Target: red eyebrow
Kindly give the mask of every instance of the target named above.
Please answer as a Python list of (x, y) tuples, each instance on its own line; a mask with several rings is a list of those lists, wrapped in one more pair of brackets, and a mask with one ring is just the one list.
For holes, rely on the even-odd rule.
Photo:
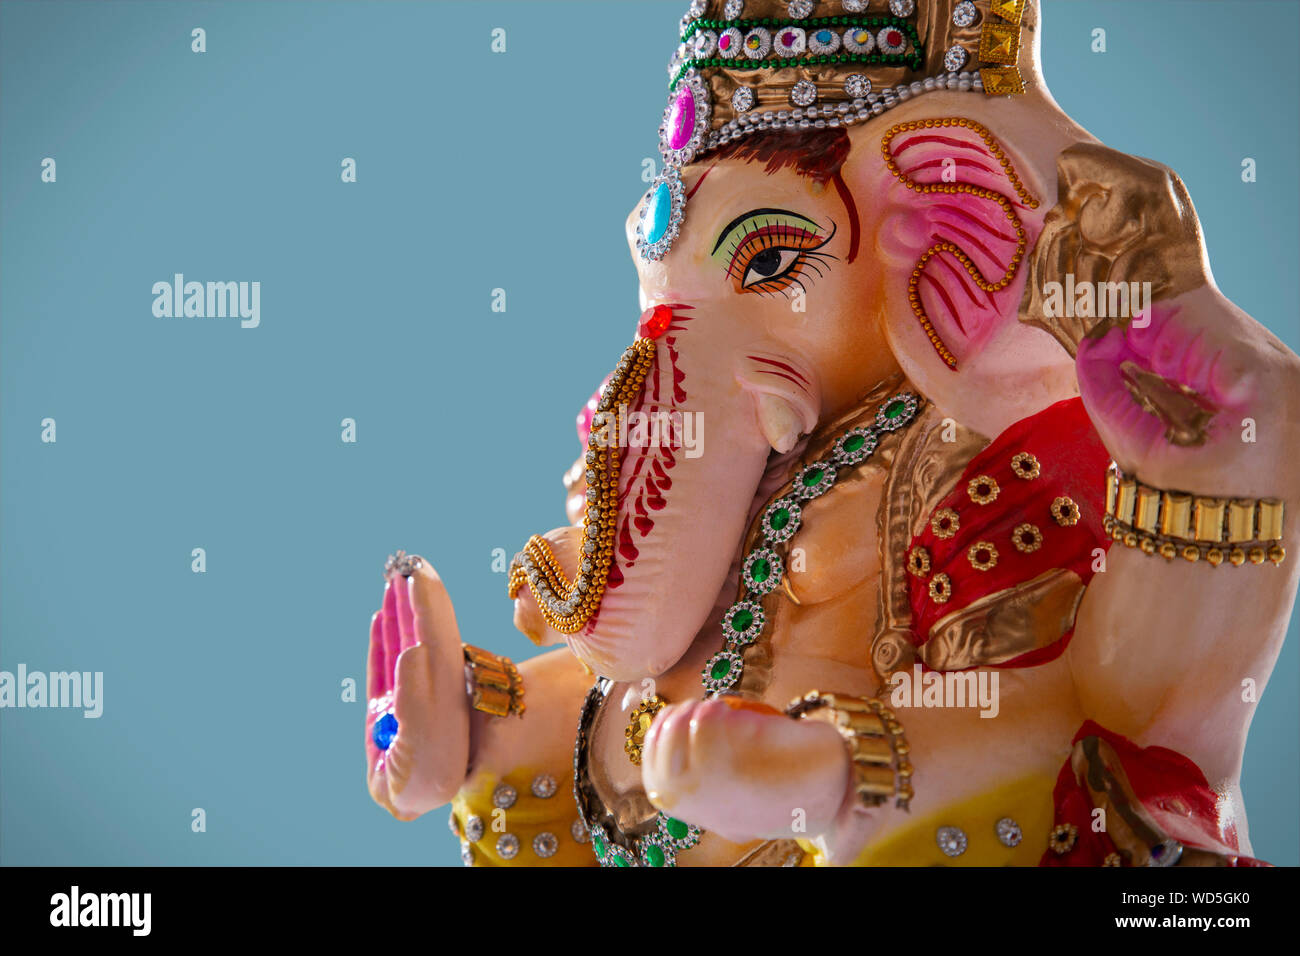
[(707, 176), (717, 164), (715, 163), (705, 170), (696, 183), (687, 194), (687, 199), (689, 200), (701, 186)]

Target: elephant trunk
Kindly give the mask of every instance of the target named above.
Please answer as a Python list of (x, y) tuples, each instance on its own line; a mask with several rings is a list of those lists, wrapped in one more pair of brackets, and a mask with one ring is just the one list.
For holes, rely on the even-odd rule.
[(619, 474), (615, 553), (602, 602), (594, 617), (568, 640), (577, 655), (601, 675), (624, 681), (657, 675), (671, 667), (687, 650), (712, 609), (730, 569), (771, 449), (755, 420), (754, 403), (735, 376), (697, 366), (668, 338), (657, 340), (652, 364), (639, 396), (627, 409), (625, 433), (614, 437), (625, 443)]

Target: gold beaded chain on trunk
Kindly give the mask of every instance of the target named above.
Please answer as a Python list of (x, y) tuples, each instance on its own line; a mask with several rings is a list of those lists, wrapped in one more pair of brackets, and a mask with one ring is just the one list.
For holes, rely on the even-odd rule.
[(588, 436), (586, 458), (587, 499), (577, 575), (570, 584), (546, 539), (534, 534), (511, 564), (507, 593), (513, 601), (522, 586), (527, 585), (548, 625), (560, 633), (571, 634), (581, 629), (599, 609), (613, 559), (618, 513), (618, 487), (622, 453), (617, 436), (624, 434), (626, 407), (639, 394), (652, 365), (655, 347), (651, 339), (638, 338), (626, 351), (602, 393), (597, 414)]

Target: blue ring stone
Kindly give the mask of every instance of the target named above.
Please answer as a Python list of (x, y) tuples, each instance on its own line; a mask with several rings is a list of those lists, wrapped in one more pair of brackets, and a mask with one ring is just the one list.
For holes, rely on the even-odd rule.
[(387, 751), (398, 733), (398, 721), (392, 713), (386, 713), (375, 722), (372, 729), (372, 740), (381, 751)]
[(646, 242), (652, 245), (659, 242), (665, 235), (670, 223), (672, 200), (671, 191), (667, 183), (660, 183), (653, 191), (646, 217), (649, 228), (645, 235)]

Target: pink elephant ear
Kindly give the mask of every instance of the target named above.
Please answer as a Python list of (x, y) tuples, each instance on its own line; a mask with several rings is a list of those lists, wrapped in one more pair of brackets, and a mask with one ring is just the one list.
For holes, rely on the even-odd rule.
[(894, 250), (915, 262), (907, 288), (908, 302), (914, 317), (941, 360), (951, 369), (958, 369), (964, 359), (978, 354), (1006, 323), (1015, 323), (1024, 280), (1020, 266), (1042, 226), (1038, 200), (1024, 187), (1009, 157), (985, 126), (963, 118), (945, 118), (911, 122), (889, 129), (881, 143), (885, 163), (899, 185), (913, 192), (906, 212), (896, 224), (895, 239), (907, 248)]
[(853, 170), (855, 187), (874, 202), (880, 218), (874, 230), (877, 271), (883, 292), (883, 322), (888, 345), (910, 382), (938, 408), (970, 430), (992, 438), (1012, 424), (1079, 393), (1072, 355), (1049, 333), (1019, 319), (1030, 253), (1041, 232), (1046, 213), (1039, 200), (1055, 190), (1042, 182), (1037, 169), (1002, 145), (984, 125), (962, 117), (915, 120), (892, 126), (860, 153)]

